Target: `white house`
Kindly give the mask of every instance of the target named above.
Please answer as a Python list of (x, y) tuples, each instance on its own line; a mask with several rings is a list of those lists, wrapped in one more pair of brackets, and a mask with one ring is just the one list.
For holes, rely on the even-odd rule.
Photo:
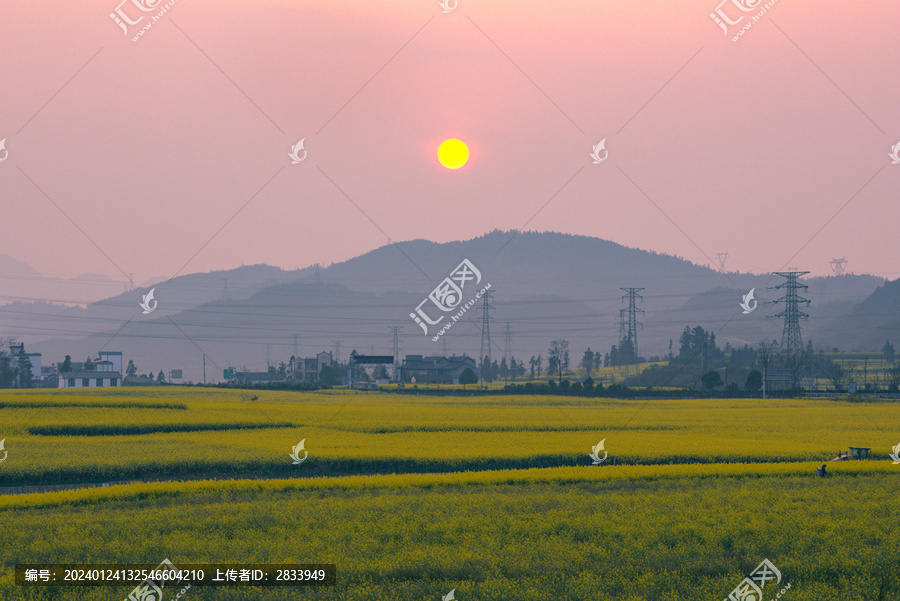
[(77, 388), (100, 387), (116, 387), (122, 385), (122, 378), (121, 373), (117, 372), (101, 371), (77, 371), (73, 372), (64, 372), (59, 374), (58, 388)]
[(58, 373), (58, 388), (118, 387), (123, 385), (122, 371), (122, 352), (100, 351), (97, 360), (92, 362), (93, 369), (84, 370), (85, 363), (73, 364), (74, 371)]

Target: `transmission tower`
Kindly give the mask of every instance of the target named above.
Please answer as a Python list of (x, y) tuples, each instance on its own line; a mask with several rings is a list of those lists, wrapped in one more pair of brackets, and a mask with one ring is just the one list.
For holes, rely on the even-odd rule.
[(627, 332), (626, 322), (625, 315), (625, 309), (619, 309), (619, 338), (620, 343), (625, 340)]
[(267, 370), (270, 366), (271, 364), (270, 357), (271, 359), (270, 348), (271, 344), (267, 344), (265, 345), (266, 351), (266, 364)]
[(447, 356), (447, 343), (446, 339), (442, 339), (442, 356), (445, 357)]
[(512, 357), (511, 344), (511, 331), (510, 322), (506, 322), (504, 330), (505, 339), (504, 350), (504, 357), (507, 361), (508, 366)]
[(642, 322), (638, 322), (636, 316), (637, 312), (645, 313), (636, 307), (637, 300), (642, 300), (642, 296), (636, 293), (645, 288), (619, 288), (627, 293), (622, 298), (623, 302), (628, 297), (628, 311), (626, 339), (630, 341), (635, 357), (639, 356), (638, 350), (637, 331), (637, 326), (643, 326)]
[(723, 274), (725, 271), (725, 267), (729, 252), (725, 252), (723, 253), (717, 253), (717, 256), (720, 270)]
[(299, 339), (300, 335), (295, 333), (294, 335), (293, 333), (293, 354), (295, 358), (299, 358)]
[(480, 360), (486, 360), (490, 364), (491, 354), (490, 327), (490, 311), (493, 307), (490, 307), (490, 297), (493, 291), (485, 291), (483, 298), (483, 312), (482, 335), (481, 343)]
[(341, 344), (345, 341), (341, 340), (336, 340), (338, 341), (333, 341), (335, 345), (335, 352), (334, 357), (335, 363), (340, 364), (341, 360)]
[(223, 296), (224, 300), (228, 301), (228, 282), (227, 278), (225, 278), (223, 284)]
[(844, 273), (847, 262), (846, 258), (835, 259), (830, 260), (830, 265), (835, 275), (841, 275)]
[(799, 320), (808, 318), (808, 314), (802, 312), (799, 307), (800, 303), (808, 304), (812, 301), (799, 296), (798, 291), (809, 287), (798, 282), (798, 277), (810, 273), (806, 271), (790, 271), (788, 272), (778, 272), (774, 274), (786, 278), (786, 282), (768, 289), (785, 289), (785, 295), (779, 299), (769, 302), (786, 304), (784, 310), (773, 317), (784, 317), (784, 324), (781, 345), (781, 351), (786, 355), (802, 352), (803, 346)]

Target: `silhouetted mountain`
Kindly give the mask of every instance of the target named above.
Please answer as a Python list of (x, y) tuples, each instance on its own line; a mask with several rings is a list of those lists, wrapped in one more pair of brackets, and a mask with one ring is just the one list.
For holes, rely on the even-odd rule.
[(117, 294), (125, 289), (125, 284), (102, 275), (94, 274), (85, 274), (69, 279), (44, 276), (27, 264), (5, 254), (0, 254), (0, 305), (15, 302), (27, 302), (36, 301), (40, 302), (63, 303), (69, 306), (77, 304), (82, 305)]
[[(51, 337), (61, 337), (71, 340), (95, 333), (118, 329), (129, 321), (145, 319), (138, 305), (151, 288), (139, 288), (88, 304), (86, 307), (61, 305), (44, 302), (14, 302), (0, 307), (0, 331), (30, 345)], [(158, 304), (156, 310), (151, 315), (155, 318), (178, 314), (193, 307), (225, 297), (226, 291), (229, 299), (244, 299), (271, 285), (291, 281), (298, 281), (315, 271), (311, 268), (289, 271), (265, 265), (251, 265), (230, 270), (184, 275), (155, 285), (154, 297)]]
[[(510, 323), (512, 355), (521, 359), (547, 352), (550, 341), (561, 337), (570, 341), (570, 366), (577, 366), (586, 347), (604, 353), (619, 340), (619, 320), (625, 287), (643, 287), (638, 350), (646, 357), (666, 354), (670, 337), (676, 345), (684, 326), (700, 325), (717, 333), (720, 344), (754, 343), (763, 338), (780, 338), (782, 320), (771, 318), (782, 306), (764, 304), (782, 293), (768, 288), (784, 281), (778, 276), (718, 272), (676, 257), (633, 249), (600, 239), (563, 234), (494, 232), (465, 242), (436, 243), (420, 240), (391, 244), (337, 265), (288, 272), (263, 265), (183, 277), (156, 286), (157, 311), (144, 316), (138, 307), (143, 289), (92, 304), (82, 315), (67, 314), (44, 318), (44, 327), (68, 333), (71, 337), (43, 341), (28, 348), (46, 354), (45, 364), (70, 354), (76, 359), (99, 350), (122, 350), (143, 372), (183, 368), (186, 379), (197, 381), (202, 378), (202, 355), (207, 354), (208, 380), (221, 379), (220, 368), (232, 366), (264, 371), (267, 357), (273, 365), (290, 358), (297, 333), (302, 357), (335, 348), (338, 340), (345, 359), (351, 350), (389, 354), (393, 351), (389, 326), (403, 326), (401, 354), (441, 354), (446, 342), (447, 352), (477, 356), (481, 349), (482, 304), (475, 305), (436, 342), (433, 327), (426, 336), (409, 314), (466, 258), (482, 273), (480, 287), (491, 283), (491, 355), (497, 359), (504, 354), (504, 327)], [(816, 327), (845, 312), (874, 291), (883, 280), (870, 276), (844, 276), (803, 280), (811, 287), (803, 294), (813, 301), (803, 335), (819, 342)], [(738, 303), (754, 287), (759, 308), (744, 316)], [(463, 291), (463, 302), (473, 298), (476, 290), (471, 281)], [(95, 333), (79, 341), (72, 330)], [(229, 299), (223, 299), (223, 280), (228, 277)], [(4, 316), (6, 324), (16, 316)]]
[(867, 298), (856, 305), (844, 315), (830, 320), (826, 327), (822, 329), (822, 340), (830, 346), (837, 346), (843, 349), (872, 351), (881, 349), (887, 339), (895, 344), (900, 343), (900, 278), (886, 283), (878, 288)]

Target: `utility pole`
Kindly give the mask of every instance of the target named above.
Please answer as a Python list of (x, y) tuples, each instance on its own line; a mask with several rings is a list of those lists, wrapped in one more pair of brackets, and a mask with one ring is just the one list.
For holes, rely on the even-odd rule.
[(504, 330), (505, 337), (504, 350), (504, 358), (506, 361), (507, 368), (506, 377), (506, 386), (509, 382), (509, 375), (511, 364), (512, 355), (511, 346), (511, 333), (510, 322), (506, 322)]
[(394, 369), (394, 379), (399, 381), (400, 357), (400, 331), (403, 326), (389, 326), (389, 328), (392, 332), (393, 336), (393, 347)]
[(639, 356), (637, 336), (637, 326), (643, 326), (642, 322), (638, 322), (636, 316), (637, 312), (645, 313), (636, 307), (637, 300), (642, 300), (642, 296), (637, 293), (645, 288), (619, 288), (627, 293), (622, 298), (622, 300), (628, 299), (628, 314), (626, 339), (630, 341), (635, 358)]
[(791, 271), (787, 272), (778, 272), (774, 274), (786, 278), (786, 282), (768, 289), (785, 289), (785, 294), (780, 298), (770, 302), (774, 304), (785, 303), (785, 309), (773, 317), (784, 317), (783, 334), (781, 344), (781, 351), (786, 357), (803, 351), (800, 323), (800, 319), (807, 319), (808, 315), (800, 310), (799, 306), (802, 302), (808, 305), (811, 301), (800, 296), (797, 290), (806, 290), (808, 286), (798, 283), (798, 277), (810, 273), (807, 271)]
[(267, 343), (265, 346), (266, 350), (266, 365), (267, 371), (270, 366), (271, 366), (270, 359), (270, 344)]
[(203, 353), (203, 383), (206, 384), (206, 364), (205, 353)]

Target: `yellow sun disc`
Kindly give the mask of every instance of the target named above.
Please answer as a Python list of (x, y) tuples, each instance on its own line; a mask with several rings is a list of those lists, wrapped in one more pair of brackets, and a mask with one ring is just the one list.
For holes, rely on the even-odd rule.
[(469, 156), (469, 151), (467, 145), (459, 139), (449, 139), (442, 142), (438, 150), (438, 159), (443, 166), (449, 169), (457, 169), (463, 166), (467, 163)]

